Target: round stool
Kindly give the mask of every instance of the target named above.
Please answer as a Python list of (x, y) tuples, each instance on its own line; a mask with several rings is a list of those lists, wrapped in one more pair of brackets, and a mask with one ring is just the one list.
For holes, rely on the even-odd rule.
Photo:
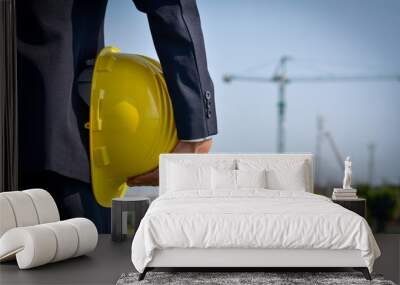
[(138, 228), (141, 220), (144, 216), (150, 204), (150, 197), (124, 197), (122, 198), (116, 198), (112, 199), (111, 220), (111, 230), (112, 240), (117, 242), (125, 240), (129, 236), (133, 236)]

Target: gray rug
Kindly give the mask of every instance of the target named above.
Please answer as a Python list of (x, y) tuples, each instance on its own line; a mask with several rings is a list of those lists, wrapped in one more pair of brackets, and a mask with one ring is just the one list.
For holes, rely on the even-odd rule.
[(363, 284), (396, 285), (392, 281), (384, 280), (382, 276), (372, 274), (373, 280), (371, 281), (366, 280), (361, 273), (357, 272), (209, 272), (148, 272), (144, 280), (138, 282), (138, 273), (134, 273), (122, 274), (116, 285), (131, 285), (138, 284), (142, 285), (151, 284), (156, 284), (160, 285), (167, 284), (175, 285), (194, 284), (232, 285), (239, 284), (261, 284), (274, 285), (281, 284), (285, 285), (300, 284), (326, 284), (330, 285)]

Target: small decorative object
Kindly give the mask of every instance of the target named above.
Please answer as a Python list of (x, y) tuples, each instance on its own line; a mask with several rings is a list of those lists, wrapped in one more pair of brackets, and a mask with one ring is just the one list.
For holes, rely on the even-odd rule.
[(136, 197), (132, 196), (130, 197), (116, 198), (112, 199), (111, 222), (111, 232), (112, 240), (117, 242), (125, 240), (128, 237), (133, 237), (136, 231), (139, 226), (141, 220), (144, 216), (150, 204), (150, 198), (146, 197)]
[(347, 156), (345, 161), (344, 164), (345, 168), (344, 171), (343, 188), (344, 189), (352, 189), (351, 185), (352, 179), (352, 163), (349, 156)]
[(333, 194), (332, 195), (332, 199), (335, 200), (353, 200), (358, 199), (357, 194), (357, 189), (355, 189), (351, 187), (352, 179), (352, 163), (349, 156), (348, 156), (344, 162), (344, 169), (343, 188), (334, 188)]

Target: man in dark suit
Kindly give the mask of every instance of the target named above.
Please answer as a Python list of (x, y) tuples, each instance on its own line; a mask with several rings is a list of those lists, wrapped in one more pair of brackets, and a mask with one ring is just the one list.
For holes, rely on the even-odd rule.
[[(107, 0), (68, 0), (64, 1), (44, 0), (17, 0), (18, 95), (19, 113), (19, 144), (20, 188), (42, 187), (48, 190), (56, 200), (62, 218), (84, 216), (92, 220), (101, 232), (110, 232), (110, 210), (99, 206), (95, 201), (91, 190), (88, 153), (88, 133), (83, 124), (88, 120), (88, 107), (78, 93), (77, 79), (89, 60), (93, 60), (104, 45), (103, 26)], [(173, 106), (179, 141), (174, 152), (208, 152), (211, 146), (211, 136), (217, 133), (213, 83), (208, 73), (204, 43), (199, 16), (195, 0), (134, 0), (136, 7), (147, 15), (154, 43), (163, 69)], [(128, 180), (129, 185), (155, 185), (158, 180), (158, 170)]]

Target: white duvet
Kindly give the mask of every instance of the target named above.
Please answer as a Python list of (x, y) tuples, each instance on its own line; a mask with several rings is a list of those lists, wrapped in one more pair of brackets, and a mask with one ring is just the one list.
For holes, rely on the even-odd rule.
[(166, 193), (154, 201), (141, 222), (132, 244), (132, 261), (136, 269), (141, 273), (151, 260), (155, 249), (176, 248), (260, 248), (343, 249), (359, 249), (367, 267), (372, 272), (374, 260), (380, 255), (380, 251), (373, 236), (369, 226), (364, 218), (334, 203), (325, 197), (307, 192), (249, 189), (231, 192), (219, 192), (219, 194), (194, 191), (187, 191)]

